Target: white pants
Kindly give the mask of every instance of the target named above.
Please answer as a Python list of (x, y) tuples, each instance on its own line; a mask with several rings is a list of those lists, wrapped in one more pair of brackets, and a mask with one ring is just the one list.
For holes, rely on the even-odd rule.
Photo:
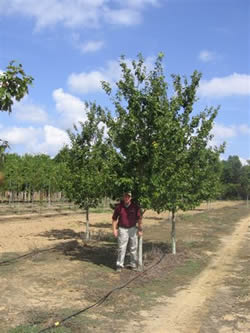
[(127, 228), (129, 229), (119, 227), (118, 232), (118, 249), (117, 266), (122, 267), (124, 267), (124, 261), (126, 253), (128, 243), (129, 243), (130, 261), (131, 268), (132, 267), (137, 267), (137, 228), (135, 227)]

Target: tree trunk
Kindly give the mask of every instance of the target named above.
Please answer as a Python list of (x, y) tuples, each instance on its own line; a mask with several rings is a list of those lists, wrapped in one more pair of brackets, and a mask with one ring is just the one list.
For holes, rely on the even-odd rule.
[(31, 200), (31, 190), (29, 186), (27, 189), (27, 200), (30, 204)]
[(32, 206), (33, 208), (34, 198), (35, 193), (33, 189), (32, 188), (31, 196)]
[(15, 205), (15, 201), (14, 192), (15, 191), (11, 190), (11, 203), (13, 208)]
[(48, 194), (48, 205), (50, 208), (51, 204), (51, 191), (50, 186), (50, 182), (49, 180)]
[(85, 236), (86, 241), (88, 241), (90, 237), (89, 228), (89, 207), (87, 207), (86, 210), (86, 238)]
[(172, 229), (171, 233), (172, 241), (172, 254), (176, 254), (176, 225), (175, 212), (176, 211), (172, 210), (172, 214), (171, 218), (172, 224)]
[(207, 210), (211, 210), (212, 201), (211, 200), (207, 200)]
[(249, 197), (247, 193), (247, 208), (249, 205)]

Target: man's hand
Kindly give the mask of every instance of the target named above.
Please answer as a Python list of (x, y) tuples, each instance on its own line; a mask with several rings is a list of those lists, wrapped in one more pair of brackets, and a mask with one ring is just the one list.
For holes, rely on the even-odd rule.
[(118, 236), (118, 221), (114, 220), (112, 220), (112, 224), (113, 234), (116, 239)]
[(138, 236), (141, 237), (143, 236), (143, 232), (142, 229), (138, 229)]

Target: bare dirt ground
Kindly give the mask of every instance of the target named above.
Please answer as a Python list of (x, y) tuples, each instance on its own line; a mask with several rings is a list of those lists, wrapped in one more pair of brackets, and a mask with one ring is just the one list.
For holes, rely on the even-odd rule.
[(209, 266), (196, 278), (192, 282), (187, 288), (178, 292), (174, 298), (163, 298), (164, 305), (157, 306), (151, 311), (145, 311), (140, 314), (145, 318), (140, 324), (140, 328), (138, 330), (138, 323), (132, 323), (128, 328), (128, 332), (139, 332), (143, 328), (143, 333), (150, 333), (154, 332), (161, 333), (231, 333), (237, 332), (246, 333), (250, 332), (250, 266), (249, 262), (250, 258), (250, 216), (241, 220), (232, 234), (222, 239), (222, 245), (219, 250), (214, 256)]
[[(93, 303), (102, 295), (124, 279), (130, 278), (130, 272), (125, 272), (122, 277), (115, 275), (111, 262), (115, 261), (115, 244), (109, 244), (105, 247), (97, 249), (94, 244), (89, 246), (82, 241), (85, 218), (83, 214), (63, 215), (47, 217), (31, 214), (20, 217), (10, 216), (0, 216), (0, 253), (1, 261), (32, 252), (32, 256), (13, 264), (0, 266), (0, 332), (8, 332), (9, 328), (22, 324), (36, 325), (45, 323), (50, 326), (58, 319)], [(218, 252), (208, 254), (213, 258), (211, 264), (188, 286), (181, 290), (172, 298), (161, 298), (158, 303), (165, 304), (155, 306), (152, 311), (145, 310), (139, 314), (143, 321), (131, 322), (127, 327), (126, 332), (163, 333), (229, 333), (238, 332), (245, 333), (250, 331), (249, 322), (250, 305), (249, 292), (249, 243), (250, 221), (246, 217), (239, 222), (233, 234), (223, 238), (223, 244)], [(117, 327), (112, 327), (112, 307), (108, 308), (110, 313), (111, 319), (104, 317), (103, 309), (96, 315), (89, 316), (92, 322), (86, 323), (86, 317), (83, 330), (77, 330), (73, 332), (118, 332)], [(91, 214), (91, 233), (111, 234), (111, 210), (110, 213), (99, 214)], [(161, 225), (162, 221), (168, 219), (168, 213), (159, 215), (152, 212), (146, 212), (144, 223), (146, 227)], [(217, 215), (217, 209), (224, 207), (234, 207), (238, 202), (215, 202), (210, 207), (213, 216)], [(196, 214), (207, 209), (206, 204), (196, 210), (184, 213), (188, 215)], [(103, 317), (107, 322), (106, 326), (102, 326), (99, 331), (95, 326), (98, 320), (104, 322)], [(124, 306), (124, 292), (119, 296)], [(192, 241), (194, 236), (186, 235), (186, 239)], [(196, 230), (199, 237), (203, 240), (200, 230)], [(42, 249), (46, 252), (35, 252)], [(90, 284), (84, 284), (88, 280)]]
[[(84, 214), (76, 214), (67, 216), (57, 216), (56, 214), (49, 217), (40, 216), (36, 214), (26, 214), (22, 216), (13, 215), (1, 216), (0, 219), (1, 230), (0, 237), (0, 253), (11, 252), (26, 252), (38, 248), (45, 248), (49, 246), (58, 244), (69, 239), (58, 239), (52, 235), (48, 238), (44, 237), (45, 233), (54, 230), (68, 230), (73, 229), (77, 234), (85, 231), (85, 218)], [(92, 232), (105, 232), (111, 230), (111, 216), (112, 212), (108, 214), (95, 213), (91, 214), (91, 228)], [(160, 221), (163, 218), (168, 218), (169, 214), (167, 213), (158, 214), (151, 211), (145, 213), (144, 225), (149, 226), (157, 223), (156, 218)], [(214, 202), (210, 204), (210, 209), (215, 209), (227, 206), (233, 206), (237, 204), (237, 202), (231, 201), (226, 201), (222, 202)], [(207, 209), (207, 205), (203, 204), (196, 210), (185, 212), (185, 214), (194, 214), (199, 213), (202, 209)], [(181, 211), (179, 214), (183, 214)]]

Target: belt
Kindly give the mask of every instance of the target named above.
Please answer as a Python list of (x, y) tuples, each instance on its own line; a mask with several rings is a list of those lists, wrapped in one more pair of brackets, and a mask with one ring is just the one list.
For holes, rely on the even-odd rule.
[(119, 226), (119, 228), (128, 229), (135, 227), (137, 226), (135, 225), (133, 226), (129, 226), (131, 227), (125, 226)]

